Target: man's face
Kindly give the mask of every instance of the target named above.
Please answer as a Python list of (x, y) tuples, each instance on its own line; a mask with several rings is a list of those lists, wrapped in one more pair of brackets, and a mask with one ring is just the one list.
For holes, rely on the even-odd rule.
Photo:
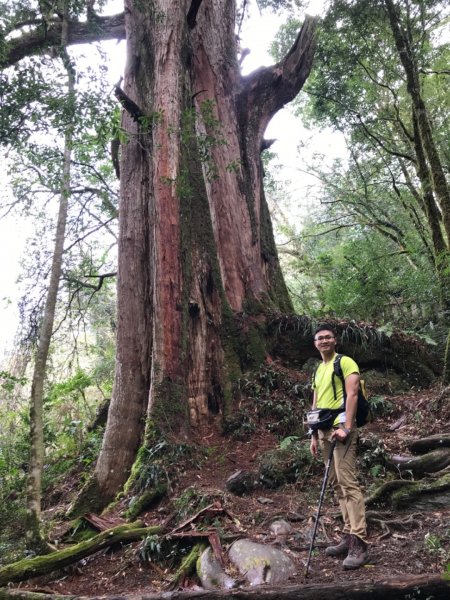
[(316, 348), (321, 352), (325, 352), (334, 351), (336, 344), (336, 340), (334, 335), (332, 331), (328, 330), (322, 330), (315, 334), (314, 343)]

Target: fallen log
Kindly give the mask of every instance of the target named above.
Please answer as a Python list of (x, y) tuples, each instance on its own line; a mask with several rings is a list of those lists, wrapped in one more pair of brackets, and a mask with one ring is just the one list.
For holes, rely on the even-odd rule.
[(450, 465), (450, 448), (440, 448), (419, 456), (412, 456), (394, 455), (389, 457), (386, 461), (389, 466), (396, 469), (402, 473), (409, 471), (413, 474), (414, 477), (421, 477), (427, 474), (434, 473), (439, 471)]
[(159, 526), (143, 527), (141, 521), (130, 524), (122, 525), (104, 531), (90, 539), (48, 554), (18, 561), (0, 568), (0, 587), (5, 585), (49, 573), (67, 566), (114, 544), (121, 543), (128, 543), (141, 539), (147, 535), (160, 533), (163, 529)]
[(408, 449), (414, 454), (423, 454), (426, 452), (440, 448), (450, 448), (450, 433), (444, 433), (440, 434), (437, 434), (416, 440), (415, 440), (408, 445)]
[[(377, 582), (362, 582), (354, 581), (346, 583), (296, 585), (284, 587), (273, 587), (259, 586), (254, 588), (218, 591), (181, 591), (153, 593), (145, 593), (115, 596), (102, 596), (101, 600), (112, 600), (120, 597), (120, 600), (294, 600), (321, 600), (325, 598), (329, 600), (410, 600), (414, 598), (433, 598), (433, 600), (447, 600), (450, 596), (450, 580), (437, 575), (431, 576), (411, 576), (406, 579), (389, 579)], [(2, 588), (0, 592), (0, 600), (100, 600), (98, 597), (66, 596), (34, 593), (19, 589), (15, 590)]]

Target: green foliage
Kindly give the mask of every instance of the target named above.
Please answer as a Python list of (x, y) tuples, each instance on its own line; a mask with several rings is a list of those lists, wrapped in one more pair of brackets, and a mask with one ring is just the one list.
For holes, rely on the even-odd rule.
[(387, 453), (384, 444), (373, 434), (370, 433), (361, 435), (359, 453), (359, 461), (361, 464), (363, 472), (369, 472), (373, 478), (384, 478), (386, 474), (386, 465)]
[(424, 545), (425, 551), (429, 554), (434, 558), (436, 563), (436, 567), (439, 568), (442, 563), (448, 561), (450, 557), (450, 552), (445, 548), (444, 540), (440, 537), (429, 532), (424, 535)]
[(265, 453), (260, 457), (258, 473), (260, 483), (264, 486), (273, 489), (280, 487), (285, 484), (294, 482), (309, 472), (315, 460), (309, 449), (309, 443), (297, 443), (293, 442), (277, 449)]
[(162, 546), (162, 541), (160, 536), (154, 534), (152, 535), (148, 535), (144, 540), (139, 550), (139, 556), (142, 561), (147, 562), (151, 562), (155, 557), (160, 558)]
[(301, 439), (297, 436), (287, 436), (281, 440), (279, 446), (281, 450), (285, 450), (289, 448), (298, 442)]
[(301, 27), (301, 21), (291, 16), (286, 23), (280, 27), (280, 29), (277, 34), (274, 41), (271, 43), (269, 51), (273, 58), (278, 62), (288, 53), (294, 42)]
[(232, 435), (234, 439), (241, 440), (245, 440), (250, 435), (256, 431), (257, 426), (253, 418), (246, 409), (240, 409), (225, 417), (222, 426), (222, 433), (225, 435)]
[(394, 410), (394, 406), (393, 402), (388, 399), (384, 396), (374, 395), (376, 396), (370, 396), (370, 405), (372, 414), (375, 418), (379, 418), (387, 416), (391, 414)]
[[(405, 328), (415, 323), (414, 332), (436, 338), (438, 331), (429, 328), (442, 320), (443, 296), (448, 257), (436, 255), (422, 198), (423, 190), (417, 177), (410, 95), (404, 82), (404, 71), (382, 3), (360, 0), (356, 2), (333, 0), (321, 25), (314, 69), (297, 104), (299, 113), (311, 126), (330, 127), (346, 136), (348, 156), (327, 166), (326, 157), (317, 153), (306, 167), (320, 184), (317, 207), (311, 212), (300, 233), (285, 221), (281, 231), (290, 242), (282, 247), (282, 264), (296, 310), (321, 318), (330, 315), (360, 320), (368, 320)], [(411, 35), (428, 111), (436, 125), (433, 131), (444, 161), (446, 154), (442, 133), (448, 137), (448, 95), (441, 66), (444, 55), (448, 58), (449, 47), (438, 39), (439, 21), (445, 14), (438, 2), (408, 4), (409, 14), (405, 9), (406, 3), (399, 2), (400, 18)], [(290, 23), (280, 32), (271, 49), (277, 60), (292, 41), (296, 23)]]
[(64, 382), (56, 383), (52, 386), (48, 394), (47, 399), (49, 403), (55, 404), (74, 399), (79, 396), (84, 394), (85, 390), (93, 383), (92, 378), (87, 375), (83, 370), (78, 369), (75, 374)]
[(27, 379), (24, 377), (18, 377), (7, 371), (0, 371), (0, 387), (4, 390), (9, 393), (13, 392), (16, 386), (22, 386), (27, 383)]
[(258, 0), (258, 6), (262, 9), (269, 9), (276, 12), (279, 11), (284, 11), (303, 10), (306, 4), (307, 6), (307, 1), (303, 0)]
[(28, 442), (24, 431), (28, 423), (28, 415), (26, 406), (21, 399), (22, 390), (27, 381), (25, 377), (18, 377), (7, 371), (0, 371), (0, 388), (1, 392), (0, 405), (0, 506), (7, 507), (11, 493), (13, 498), (23, 490), (24, 486), (29, 453)]

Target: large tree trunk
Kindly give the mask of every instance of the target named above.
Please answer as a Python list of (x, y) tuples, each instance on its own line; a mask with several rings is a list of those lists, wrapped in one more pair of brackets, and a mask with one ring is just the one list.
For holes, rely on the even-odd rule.
[[(284, 311), (292, 308), (281, 274), (262, 184), (260, 150), (264, 131), (271, 117), (299, 92), (310, 71), (314, 48), (315, 19), (307, 18), (292, 49), (281, 63), (242, 78), (237, 59), (235, 29), (235, 1), (217, 0), (213, 2), (156, 0), (149, 4), (126, 0), (126, 23), (128, 55), (122, 99), (126, 109), (122, 123), (130, 139), (122, 148), (118, 296), (117, 362), (114, 389), (104, 441), (93, 480), (74, 508), (82, 511), (88, 497), (90, 508), (102, 508), (126, 481), (142, 437), (144, 418), (147, 413), (147, 435), (164, 432), (188, 437), (191, 429), (214, 421), (228, 408), (232, 379), (238, 377), (242, 363), (251, 355), (235, 325), (233, 314), (246, 310), (259, 315), (269, 310)], [(263, 357), (261, 348), (252, 351)]]

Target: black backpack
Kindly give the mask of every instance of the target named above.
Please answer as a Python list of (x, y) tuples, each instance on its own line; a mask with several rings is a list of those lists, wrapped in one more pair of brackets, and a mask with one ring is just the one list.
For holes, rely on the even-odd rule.
[[(360, 379), (358, 393), (356, 416), (356, 423), (357, 427), (363, 426), (370, 420), (370, 407), (364, 381)], [(342, 354), (338, 354), (334, 361), (333, 367), (332, 384), (334, 396), (336, 400), (337, 395), (334, 377), (338, 376), (342, 383), (344, 398), (344, 412), (345, 410), (346, 397), (345, 384), (345, 380), (341, 365)]]

